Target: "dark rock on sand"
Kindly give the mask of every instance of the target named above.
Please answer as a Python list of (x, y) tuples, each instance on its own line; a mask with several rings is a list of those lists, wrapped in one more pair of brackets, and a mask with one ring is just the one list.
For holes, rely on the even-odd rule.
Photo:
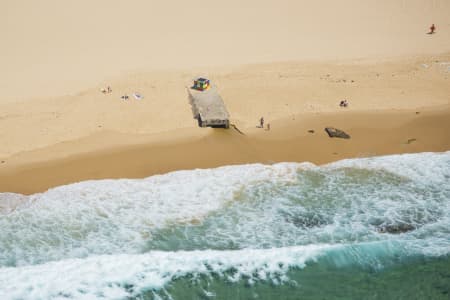
[(334, 137), (348, 139), (350, 139), (350, 135), (349, 135), (343, 131), (339, 129), (331, 127), (326, 127), (325, 130), (329, 136), (329, 137), (333, 138)]
[(312, 130), (308, 130), (309, 133), (314, 133), (315, 131), (311, 129)]

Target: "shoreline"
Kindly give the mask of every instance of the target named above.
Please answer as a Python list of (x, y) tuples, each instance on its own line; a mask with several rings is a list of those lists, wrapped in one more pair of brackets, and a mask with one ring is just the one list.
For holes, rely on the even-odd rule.
[[(372, 112), (362, 112), (346, 111), (331, 113), (312, 113), (297, 115), (293, 118), (271, 121), (271, 131), (254, 128), (246, 128), (243, 136), (233, 129), (190, 128), (150, 135), (131, 135), (107, 132), (84, 138), (10, 156), (0, 166), (0, 192), (9, 192), (27, 194), (42, 192), (53, 187), (86, 180), (113, 178), (141, 178), (178, 170), (201, 168), (212, 168), (227, 165), (258, 163), (268, 164), (280, 162), (311, 162), (319, 165), (343, 159), (394, 154), (424, 152), (442, 152), (450, 149), (450, 137), (447, 132), (450, 127), (450, 107), (448, 105), (417, 110), (383, 110)], [(344, 130), (352, 137), (348, 140), (328, 137), (324, 129), (327, 125)], [(314, 129), (314, 133), (307, 132)]]

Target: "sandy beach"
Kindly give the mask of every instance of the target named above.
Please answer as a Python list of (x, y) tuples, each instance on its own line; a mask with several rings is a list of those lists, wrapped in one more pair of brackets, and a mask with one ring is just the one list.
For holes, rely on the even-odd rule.
[[(72, 299), (260, 299), (337, 299), (350, 300), (371, 299), (448, 300), (450, 289), (450, 0), (236, 0), (197, 2), (178, 0), (139, 0), (119, 1), (97, 0), (1, 0), (0, 5), (0, 187), (0, 300)], [(220, 115), (220, 123), (231, 128), (201, 128), (204, 113)], [(198, 77), (207, 77), (214, 86), (205, 92), (189, 90)], [(218, 91), (227, 109), (206, 103), (212, 99), (221, 104)], [(332, 130), (344, 131), (340, 138), (328, 136)], [(191, 103), (202, 103), (202, 109), (191, 108)]]
[[(450, 27), (447, 16), (450, 6), (447, 1), (368, 1), (320, 2), (290, 1), (248, 1), (244, 3), (215, 3), (199, 10), (181, 1), (161, 2), (134, 1), (126, 6), (99, 1), (94, 5), (85, 1), (70, 5), (48, 0), (38, 4), (9, 0), (2, 3), (2, 32), (8, 46), (2, 49), (1, 64), (6, 71), (0, 79), (0, 192), (35, 193), (58, 185), (89, 179), (131, 177), (143, 177), (179, 169), (190, 169), (257, 162), (306, 161), (321, 164), (344, 158), (408, 152), (449, 150), (450, 64)], [(245, 135), (232, 131), (198, 128), (190, 109), (186, 89), (196, 76), (207, 76), (218, 88), (231, 115), (231, 120)], [(351, 140), (330, 139), (323, 130), (327, 126), (337, 127), (351, 134)], [(261, 116), (272, 126), (270, 131), (255, 128)], [(432, 36), (426, 32), (433, 21), (438, 27)], [(130, 97), (134, 91), (144, 96), (140, 101)], [(107, 86), (112, 86), (112, 93), (104, 94), (99, 91)], [(350, 103), (346, 108), (339, 107), (339, 102), (345, 99)], [(120, 99), (125, 94), (130, 96), (129, 101)]]
[[(400, 153), (433, 152), (447, 151), (450, 146), (449, 130), (450, 126), (450, 109), (446, 106), (441, 108), (423, 110), (366, 112), (321, 113), (310, 116), (296, 115), (294, 119), (273, 121), (270, 131), (255, 130), (247, 135), (242, 135), (234, 130), (214, 129), (195, 129), (144, 136), (140, 135), (134, 136), (115, 133), (104, 133), (13, 156), (3, 163), (0, 172), (0, 190), (28, 194), (44, 191), (51, 187), (91, 179), (118, 178), (141, 178), (156, 174), (163, 174), (170, 171), (217, 167), (227, 165), (255, 163), (271, 164), (277, 162), (312, 162), (316, 164), (322, 164), (345, 158), (365, 157)], [(328, 137), (323, 128), (331, 125), (342, 128), (352, 137), (348, 140)]]

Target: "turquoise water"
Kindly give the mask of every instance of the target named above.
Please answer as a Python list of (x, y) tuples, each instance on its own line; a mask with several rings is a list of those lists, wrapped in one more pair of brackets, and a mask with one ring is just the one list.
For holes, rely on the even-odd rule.
[[(160, 298), (165, 299), (173, 298), (178, 299), (450, 299), (450, 259), (446, 257), (433, 259), (418, 259), (396, 265), (381, 271), (354, 267), (340, 267), (330, 266), (321, 261), (309, 264), (305, 269), (292, 269), (287, 274), (291, 281), (281, 284), (275, 284), (262, 281), (250, 285), (244, 281), (233, 284), (222, 278), (203, 277), (195, 280), (189, 277), (182, 278), (173, 282), (165, 291), (159, 294)], [(154, 292), (142, 294), (142, 299), (157, 299)]]
[(177, 172), (135, 180), (130, 179), (90, 181), (54, 188), (44, 193), (27, 196), (0, 193), (0, 200), (21, 199), (22, 204), (11, 212), (0, 216), (0, 299), (450, 299), (450, 152), (413, 154), (346, 160), (319, 167), (308, 163), (256, 164)]

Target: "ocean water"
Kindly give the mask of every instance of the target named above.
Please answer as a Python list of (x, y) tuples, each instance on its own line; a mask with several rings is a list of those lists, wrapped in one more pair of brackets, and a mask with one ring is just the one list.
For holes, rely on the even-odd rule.
[(0, 299), (414, 299), (450, 299), (450, 152), (442, 153), (424, 153), (344, 160), (322, 166), (305, 163), (256, 164), (174, 172), (142, 179), (130, 179), (87, 181), (54, 188), (42, 193), (28, 196), (0, 192), (2, 203), (20, 199), (21, 205), (0, 215)]

